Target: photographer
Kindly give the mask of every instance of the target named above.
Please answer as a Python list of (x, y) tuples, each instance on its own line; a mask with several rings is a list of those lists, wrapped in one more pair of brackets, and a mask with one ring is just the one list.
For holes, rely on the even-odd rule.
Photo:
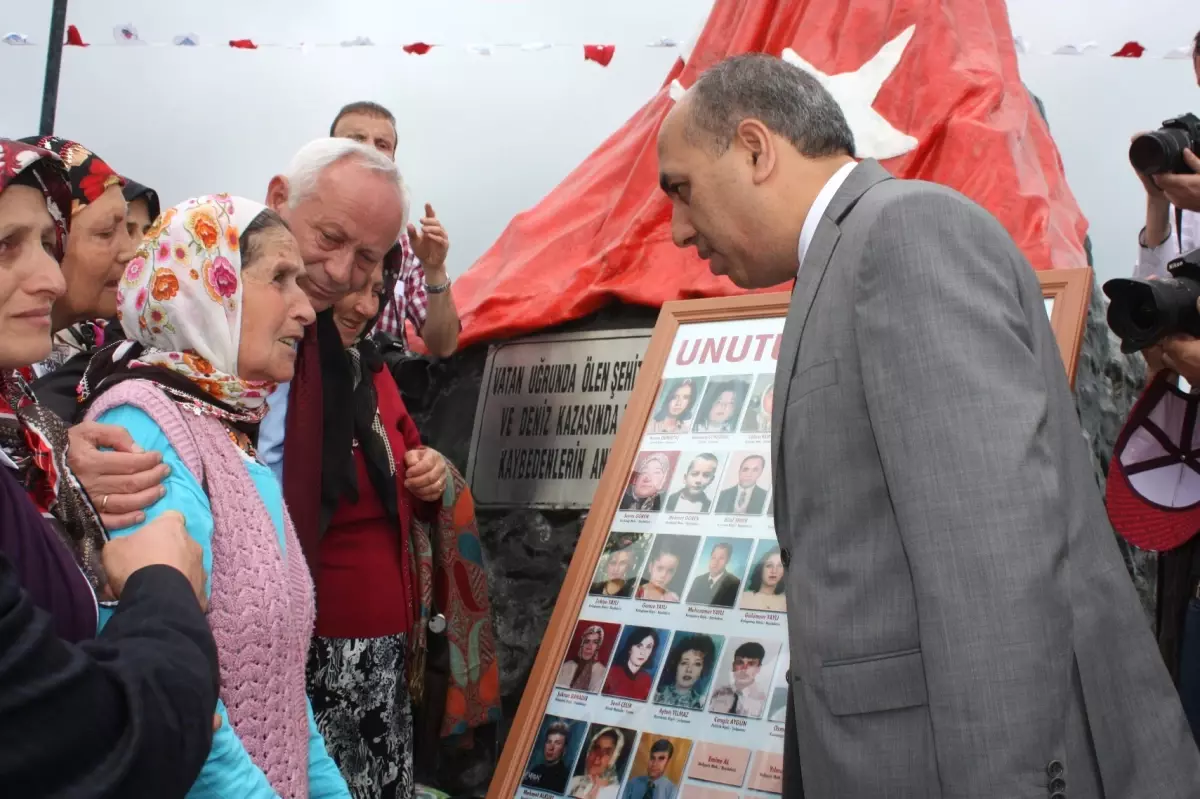
[[(1166, 277), (1166, 263), (1180, 254), (1200, 246), (1200, 156), (1191, 150), (1185, 150), (1183, 156), (1193, 174), (1164, 173), (1152, 176), (1135, 171), (1145, 187), (1147, 195), (1147, 210), (1145, 226), (1139, 235), (1140, 253), (1134, 276), (1139, 278)], [(1193, 68), (1200, 86), (1200, 33), (1197, 33), (1193, 46)]]

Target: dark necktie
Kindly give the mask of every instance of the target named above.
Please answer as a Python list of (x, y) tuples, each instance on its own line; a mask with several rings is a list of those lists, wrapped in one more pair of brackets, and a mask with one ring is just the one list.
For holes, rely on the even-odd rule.
[(730, 714), (737, 714), (738, 703), (740, 696), (735, 691), (733, 702), (730, 709)]
[(654, 791), (655, 785), (653, 781), (648, 781), (646, 790), (643, 796), (643, 799), (653, 799), (654, 795)]

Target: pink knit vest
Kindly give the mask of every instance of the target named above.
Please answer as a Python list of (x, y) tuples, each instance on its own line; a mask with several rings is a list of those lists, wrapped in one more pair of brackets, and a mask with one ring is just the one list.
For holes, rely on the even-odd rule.
[(308, 799), (308, 728), (306, 704), (305, 669), (315, 612), (312, 581), (289, 515), (284, 509), (286, 557), (281, 553), (274, 523), (252, 482), (242, 457), (219, 419), (196, 414), (170, 399), (150, 381), (126, 380), (103, 393), (86, 415), (91, 420), (110, 409), (127, 404), (142, 409), (160, 426), (185, 465), (205, 488), (213, 514), (211, 593), (207, 617), (218, 647), (221, 683), (220, 696), (226, 706), (231, 724), (255, 764), (264, 772), (275, 791), (288, 799)]

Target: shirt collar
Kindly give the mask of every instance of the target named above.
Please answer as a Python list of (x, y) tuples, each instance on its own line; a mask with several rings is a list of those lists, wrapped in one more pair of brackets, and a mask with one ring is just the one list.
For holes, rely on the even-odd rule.
[(807, 251), (811, 243), (820, 220), (836, 193), (857, 165), (856, 161), (851, 161), (839, 169), (826, 183), (819, 192), (808, 212), (800, 234), (798, 250), (799, 264), (802, 264)]

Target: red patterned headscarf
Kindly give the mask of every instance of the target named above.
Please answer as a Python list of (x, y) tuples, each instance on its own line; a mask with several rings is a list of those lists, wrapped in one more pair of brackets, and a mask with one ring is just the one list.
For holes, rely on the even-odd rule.
[(71, 215), (97, 200), (111, 186), (124, 186), (125, 180), (119, 175), (101, 158), (77, 142), (51, 136), (24, 138), (21, 142), (50, 151), (59, 157), (65, 166), (71, 197)]
[(21, 176), (31, 176), (46, 198), (47, 207), (57, 230), (56, 258), (60, 261), (65, 250), (66, 237), (69, 227), (69, 210), (72, 204), (72, 191), (63, 162), (57, 155), (45, 149), (22, 142), (0, 138), (0, 193)]
[[(66, 465), (67, 429), (62, 420), (37, 403), (27, 384), (32, 372), (28, 368), (0, 375), (0, 448), (15, 467), (16, 476), (38, 508), (69, 547), (95, 589), (101, 588), (105, 582), (98, 553), (107, 537), (91, 502)], [(73, 190), (59, 156), (42, 148), (6, 139), (0, 139), (0, 193), (16, 182), (31, 176), (46, 198), (47, 207), (58, 231), (57, 258), (61, 261), (69, 222), (66, 210), (71, 207)]]

